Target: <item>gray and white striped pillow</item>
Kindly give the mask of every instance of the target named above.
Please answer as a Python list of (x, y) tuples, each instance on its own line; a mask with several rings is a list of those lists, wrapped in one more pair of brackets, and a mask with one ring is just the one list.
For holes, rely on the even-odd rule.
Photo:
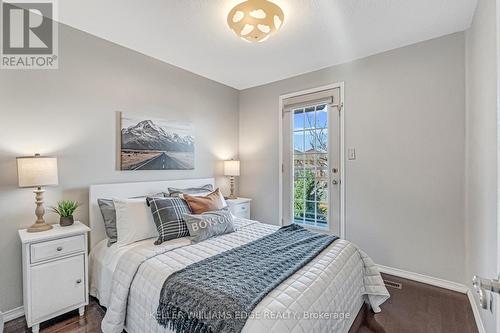
[(185, 200), (177, 197), (168, 197), (164, 198), (154, 197), (148, 197), (147, 200), (149, 206), (150, 206), (154, 221), (156, 225), (159, 235), (159, 239), (155, 241), (155, 245), (158, 245), (166, 241), (178, 238), (189, 236), (189, 232), (186, 224), (183, 218), (183, 214), (190, 214), (191, 212)]

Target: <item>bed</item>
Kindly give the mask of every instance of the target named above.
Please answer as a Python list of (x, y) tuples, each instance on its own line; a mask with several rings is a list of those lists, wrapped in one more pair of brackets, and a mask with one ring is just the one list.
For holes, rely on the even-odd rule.
[[(197, 179), (138, 183), (95, 185), (90, 188), (89, 208), (91, 232), (90, 277), (90, 293), (108, 310), (101, 326), (105, 333), (119, 332), (123, 329), (130, 333), (148, 332), (169, 333), (173, 331), (158, 324), (155, 316), (163, 283), (173, 273), (193, 263), (261, 238), (276, 231), (280, 227), (250, 220), (235, 219), (236, 232), (212, 238), (193, 245), (188, 237), (180, 238), (154, 245), (155, 239), (147, 239), (119, 248), (115, 246), (108, 247), (101, 214), (97, 202), (98, 198), (132, 197), (161, 192), (170, 187), (194, 187), (214, 183), (213, 178)], [(390, 297), (375, 265), (364, 252), (348, 241), (336, 240), (311, 261), (269, 293), (257, 306), (243, 328), (243, 332), (348, 332), (361, 307), (366, 303), (375, 311), (380, 311), (379, 306)]]

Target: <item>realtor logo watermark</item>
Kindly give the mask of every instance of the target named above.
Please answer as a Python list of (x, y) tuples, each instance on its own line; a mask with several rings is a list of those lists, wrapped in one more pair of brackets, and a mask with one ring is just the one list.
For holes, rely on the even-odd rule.
[(58, 37), (56, 9), (55, 0), (40, 0), (36, 1), (22, 0), (1, 0), (1, 45), (0, 55), (1, 59), (0, 64), (0, 69), (58, 69)]

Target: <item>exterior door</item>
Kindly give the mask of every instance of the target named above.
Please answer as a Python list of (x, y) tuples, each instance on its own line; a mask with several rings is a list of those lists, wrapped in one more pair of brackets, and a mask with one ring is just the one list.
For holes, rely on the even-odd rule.
[(283, 111), (283, 209), (283, 225), (295, 223), (311, 228), (323, 230), (340, 235), (340, 223), (341, 191), (340, 176), (341, 171), (340, 158), (340, 87), (328, 92), (327, 97), (308, 101), (306, 96), (297, 103), (285, 107)]

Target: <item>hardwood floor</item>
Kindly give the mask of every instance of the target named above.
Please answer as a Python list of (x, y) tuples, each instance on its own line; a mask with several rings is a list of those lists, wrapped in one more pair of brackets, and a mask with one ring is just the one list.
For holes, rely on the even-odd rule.
[[(381, 313), (375, 314), (365, 307), (358, 316), (356, 326), (351, 329), (349, 333), (477, 333), (473, 313), (466, 295), (412, 281), (384, 274), (384, 279), (403, 284), (402, 289), (388, 288), (391, 298), (383, 305)], [(78, 310), (41, 324), (41, 332), (46, 333), (66, 332), (75, 333), (101, 333), (100, 324), (105, 312), (93, 298), (90, 303), (83, 317), (79, 317)], [(6, 323), (4, 333), (30, 332), (23, 317)]]
[[(45, 322), (40, 325), (40, 332), (47, 333), (60, 333), (64, 332), (79, 333), (96, 333), (101, 332), (100, 326), (102, 318), (104, 317), (105, 311), (97, 302), (95, 299), (91, 298), (90, 303), (86, 308), (85, 315), (80, 317), (77, 310), (71, 312), (53, 319)], [(31, 332), (31, 329), (27, 328), (25, 319), (22, 317), (6, 323), (4, 329), (4, 333), (10, 333)]]
[(458, 333), (477, 333), (478, 331), (470, 304), (466, 295), (448, 290), (408, 280), (389, 275), (383, 274), (384, 279), (402, 284), (402, 289), (387, 287), (392, 297), (381, 306), (383, 312), (376, 314), (367, 310), (362, 314), (363, 320), (360, 329), (349, 333)]

